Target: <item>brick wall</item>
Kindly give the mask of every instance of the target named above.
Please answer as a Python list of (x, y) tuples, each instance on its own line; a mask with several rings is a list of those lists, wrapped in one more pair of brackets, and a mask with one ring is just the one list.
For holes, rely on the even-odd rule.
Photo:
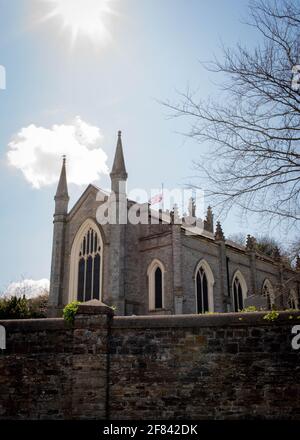
[(300, 352), (291, 349), (291, 327), (299, 322), (299, 313), (282, 313), (279, 319), (271, 323), (264, 321), (262, 313), (244, 314), (195, 315), (140, 317), (111, 317), (106, 308), (82, 306), (73, 328), (66, 326), (62, 319), (0, 322), (7, 330), (7, 349), (0, 354), (0, 419), (74, 418), (101, 419), (133, 419), (188, 418), (192, 419), (271, 418), (300, 419)]

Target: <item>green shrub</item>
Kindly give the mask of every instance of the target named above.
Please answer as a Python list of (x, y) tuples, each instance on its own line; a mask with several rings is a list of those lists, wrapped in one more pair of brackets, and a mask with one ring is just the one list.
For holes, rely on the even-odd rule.
[(35, 298), (27, 299), (24, 294), (23, 296), (13, 296), (8, 298), (6, 297), (0, 299), (0, 319), (23, 319), (46, 318), (46, 312), (48, 299), (48, 295), (42, 295)]
[(34, 319), (37, 318), (46, 318), (47, 316), (47, 308), (49, 295), (48, 294), (44, 294), (35, 298), (29, 299), (28, 302), (30, 313), (30, 317)]
[(279, 316), (279, 312), (278, 312), (274, 310), (273, 310), (269, 312), (262, 318), (265, 320), (271, 321), (275, 321)]
[(30, 318), (30, 312), (29, 308), (28, 301), (25, 296), (19, 297), (14, 296), (10, 298), (4, 298), (0, 300), (0, 319), (26, 319)]
[(63, 310), (63, 317), (65, 321), (71, 324), (73, 324), (74, 320), (78, 310), (78, 307), (80, 303), (79, 301), (74, 301), (65, 306), (65, 307)]
[(249, 306), (241, 310), (242, 313), (257, 312), (258, 310), (256, 306)]

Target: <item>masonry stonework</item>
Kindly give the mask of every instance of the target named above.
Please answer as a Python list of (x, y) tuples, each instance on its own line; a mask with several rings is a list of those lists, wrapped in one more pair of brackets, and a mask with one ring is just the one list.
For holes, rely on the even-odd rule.
[(291, 349), (292, 327), (299, 323), (299, 312), (283, 312), (275, 322), (266, 322), (261, 312), (236, 314), (121, 317), (113, 317), (110, 308), (87, 303), (81, 306), (73, 326), (69, 326), (61, 319), (30, 320), (24, 321), (0, 321), (7, 331), (7, 349), (0, 352), (0, 419), (207, 419), (281, 419), (300, 420), (300, 351)]
[(108, 358), (107, 354), (108, 326), (111, 314), (88, 310), (79, 311), (74, 326), (70, 326), (61, 319), (31, 320), (1, 321), (6, 329), (7, 339), (6, 350), (0, 353), (0, 419), (104, 419), (107, 415), (107, 388)]
[(114, 419), (230, 419), (300, 419), (300, 394), (299, 353), (291, 349), (291, 322), (287, 325), (287, 319), (277, 324), (262, 324), (262, 314), (255, 316), (229, 315), (195, 317), (115, 318), (112, 326), (111, 343), (109, 416)]

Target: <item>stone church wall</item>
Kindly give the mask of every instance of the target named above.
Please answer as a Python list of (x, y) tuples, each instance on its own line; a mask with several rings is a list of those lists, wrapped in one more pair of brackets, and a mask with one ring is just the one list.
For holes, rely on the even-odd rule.
[[(196, 309), (195, 286), (195, 269), (198, 263), (203, 259), (208, 263), (213, 273), (214, 279), (214, 311), (219, 312), (223, 312), (227, 311), (226, 302), (230, 305), (231, 297), (228, 298), (228, 282), (230, 291), (231, 289), (233, 278), (237, 270), (241, 272), (245, 280), (248, 289), (247, 296), (254, 294), (262, 294), (263, 282), (268, 279), (275, 288), (280, 285), (280, 273), (279, 266), (267, 257), (260, 257), (257, 255), (254, 257), (255, 265), (251, 264), (251, 253), (244, 250), (237, 249), (228, 245), (225, 246), (225, 262), (228, 257), (228, 281), (227, 278), (227, 268), (222, 269), (221, 262), (220, 245), (218, 242), (202, 237), (199, 239), (191, 236), (187, 236), (183, 234), (182, 239), (183, 290), (184, 294), (183, 313), (195, 313)], [(285, 268), (283, 272), (283, 277), (290, 279), (289, 286), (297, 289), (293, 272), (289, 271)], [(283, 306), (283, 303), (278, 303), (278, 306)]]
[(149, 314), (149, 291), (147, 270), (153, 260), (158, 259), (163, 265), (165, 269), (164, 278), (164, 291), (165, 313), (174, 313), (173, 294), (173, 271), (172, 248), (172, 244), (171, 227), (168, 225), (160, 225), (160, 233), (154, 235), (152, 227), (143, 226), (142, 234), (139, 243), (140, 270), (140, 288), (142, 304), (142, 314)]
[[(137, 315), (152, 314), (149, 310), (149, 291), (147, 269), (154, 259), (159, 259), (164, 266), (164, 286), (165, 314), (185, 313), (183, 314), (196, 313), (195, 276), (195, 268), (203, 258), (211, 268), (214, 279), (213, 293), (214, 311), (223, 313), (232, 309), (230, 292), (234, 273), (238, 270), (242, 273), (248, 288), (248, 296), (254, 293), (261, 293), (264, 281), (268, 277), (273, 287), (284, 283), (284, 279), (295, 277), (285, 268), (281, 275), (279, 266), (269, 258), (253, 254), (248, 250), (215, 240), (213, 236), (202, 236), (188, 235), (176, 225), (162, 224), (135, 225), (129, 224), (121, 226), (122, 233), (112, 225), (107, 224), (99, 227), (103, 241), (102, 300), (109, 305), (117, 307), (117, 313), (121, 315)], [(49, 316), (61, 316), (62, 309), (70, 300), (70, 293), (76, 297), (76, 292), (70, 292), (71, 255), (72, 246), (77, 233), (86, 220), (91, 220), (97, 224), (96, 216), (97, 210), (102, 202), (97, 199), (98, 189), (91, 184), (66, 217), (63, 229), (55, 231), (54, 243), (57, 247), (53, 266), (58, 273), (52, 273), (51, 278), (56, 294), (52, 299), (55, 311), (49, 311)], [(292, 281), (293, 287), (298, 291), (296, 283)], [(227, 273), (226, 259), (228, 259), (228, 278)], [(71, 278), (75, 284), (75, 275)], [(282, 299), (280, 306), (285, 305)], [(180, 306), (175, 309), (175, 304)]]
[(299, 323), (299, 313), (283, 312), (275, 322), (268, 322), (263, 319), (264, 313), (131, 317), (112, 317), (107, 308), (82, 305), (73, 327), (66, 325), (62, 319), (54, 319), (19, 321), (2, 321), (7, 333), (7, 349), (0, 352), (0, 419), (170, 419), (279, 418), (300, 420), (300, 351), (291, 349), (292, 327)]
[(183, 313), (196, 313), (195, 279), (195, 271), (198, 263), (203, 259), (208, 263), (213, 273), (215, 282), (214, 287), (214, 311), (218, 312), (222, 312), (224, 311), (222, 302), (220, 284), (220, 271), (219, 250), (218, 246), (212, 240), (195, 239), (195, 237), (183, 235), (183, 251), (182, 255), (183, 261), (183, 280), (184, 292)]

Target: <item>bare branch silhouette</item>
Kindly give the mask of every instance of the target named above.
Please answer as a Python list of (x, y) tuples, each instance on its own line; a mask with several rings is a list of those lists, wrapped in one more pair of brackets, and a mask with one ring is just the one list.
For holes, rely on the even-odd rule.
[(259, 213), (271, 221), (284, 222), (289, 225), (298, 223), (300, 219), (299, 203), (300, 187), (300, 95), (293, 85), (293, 68), (300, 63), (300, 0), (269, 1), (255, 0), (250, 3), (250, 24), (262, 35), (262, 43), (252, 50), (239, 45), (234, 49), (224, 49), (224, 60), (220, 61), (216, 59), (206, 67), (214, 73), (225, 75), (227, 81), (220, 86), (224, 99), (219, 102), (213, 100), (203, 101), (189, 90), (180, 94), (177, 103), (164, 102), (175, 117), (185, 117), (189, 119), (191, 128), (187, 135), (199, 142), (209, 144), (209, 151), (204, 151), (195, 165), (202, 182), (206, 182), (207, 193), (214, 205), (226, 212), (234, 206), (240, 207), (243, 212)]

